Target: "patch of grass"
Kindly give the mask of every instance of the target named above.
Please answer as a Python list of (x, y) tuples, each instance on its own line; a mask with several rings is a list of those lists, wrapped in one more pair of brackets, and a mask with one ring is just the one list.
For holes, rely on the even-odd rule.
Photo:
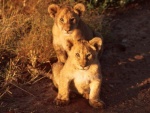
[[(33, 73), (36, 71), (31, 71), (31, 68), (36, 70), (38, 66), (38, 65), (42, 64), (46, 62), (50, 62), (51, 58), (55, 57), (55, 53), (53, 50), (51, 33), (51, 29), (53, 22), (50, 18), (47, 12), (48, 2), (49, 1), (35, 0), (30, 1), (26, 0), (21, 0), (23, 1), (17, 0), (1, 0), (0, 3), (0, 57), (0, 88), (8, 89), (9, 86), (12, 82), (17, 83), (23, 83), (37, 78), (34, 76), (38, 76), (38, 73)], [(4, 93), (0, 93), (1, 96)]]

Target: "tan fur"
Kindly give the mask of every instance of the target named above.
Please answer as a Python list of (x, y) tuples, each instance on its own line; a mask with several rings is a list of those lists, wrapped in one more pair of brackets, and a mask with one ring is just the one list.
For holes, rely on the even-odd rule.
[(102, 38), (100, 34), (92, 31), (81, 19), (80, 17), (85, 10), (85, 6), (83, 4), (79, 3), (74, 6), (75, 7), (67, 6), (61, 7), (55, 4), (51, 4), (48, 8), (48, 11), (50, 15), (54, 20), (54, 24), (52, 28), (53, 38), (53, 45), (56, 52), (57, 57), (59, 62), (65, 63), (66, 60), (68, 55), (67, 54), (67, 42), (69, 41), (73, 43), (75, 40), (82, 39), (89, 40), (96, 36)]
[(87, 99), (89, 99), (89, 104), (95, 108), (103, 108), (103, 103), (99, 98), (99, 94), (100, 92), (102, 79), (101, 68), (99, 61), (97, 57), (98, 53), (101, 48), (102, 40), (99, 38), (93, 38), (93, 39), (89, 41), (83, 40), (76, 41), (72, 46), (70, 43), (71, 47), (68, 47), (68, 59), (67, 59), (65, 64), (58, 62), (54, 64), (53, 63), (52, 70), (53, 74), (52, 79), (54, 84), (58, 89), (58, 94), (54, 102), (55, 102), (56, 105), (61, 105), (68, 104), (69, 102), (69, 90), (77, 90), (77, 92)]

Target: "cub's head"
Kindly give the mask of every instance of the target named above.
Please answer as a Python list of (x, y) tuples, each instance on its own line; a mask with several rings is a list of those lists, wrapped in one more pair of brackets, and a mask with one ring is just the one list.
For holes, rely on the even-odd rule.
[(97, 63), (98, 61), (98, 54), (101, 48), (102, 43), (102, 39), (98, 37), (96, 37), (94, 38), (88, 42), (89, 41), (84, 40), (80, 40), (76, 42), (72, 45), (71, 44), (69, 45), (68, 43), (68, 56), (69, 60), (71, 57), (71, 63), (73, 63), (73, 65), (74, 65), (76, 69), (85, 70), (89, 69), (90, 65), (94, 63)]
[(79, 3), (77, 4), (73, 7), (69, 6), (63, 6), (61, 7), (55, 4), (53, 4), (49, 5), (48, 10), (48, 11), (50, 15), (50, 18), (51, 16), (54, 20), (59, 29), (65, 34), (71, 34), (73, 30), (77, 27), (80, 19), (80, 17), (85, 10), (85, 6), (83, 4)]

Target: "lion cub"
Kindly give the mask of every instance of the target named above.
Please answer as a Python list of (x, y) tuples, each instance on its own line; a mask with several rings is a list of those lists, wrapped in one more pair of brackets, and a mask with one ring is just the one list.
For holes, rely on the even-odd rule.
[(96, 32), (93, 32), (91, 28), (82, 21), (80, 17), (85, 10), (85, 6), (83, 4), (79, 3), (74, 6), (75, 7), (67, 6), (61, 6), (61, 7), (55, 4), (53, 4), (49, 5), (48, 10), (48, 11), (50, 15), (54, 20), (54, 23), (52, 29), (53, 39), (53, 43), (54, 49), (55, 51), (59, 62), (65, 63), (66, 60), (68, 56), (67, 51), (67, 42), (69, 41), (73, 43), (75, 40), (82, 39), (89, 40), (96, 36), (96, 37), (100, 37), (102, 38), (100, 34)]
[(89, 99), (89, 104), (95, 108), (103, 108), (103, 103), (99, 98), (99, 94), (100, 92), (102, 79), (101, 68), (99, 61), (97, 57), (99, 51), (101, 48), (102, 42), (103, 41), (99, 38), (96, 37), (89, 41), (83, 40), (75, 41), (73, 45), (69, 44), (71, 46), (68, 46), (68, 59), (67, 59), (65, 64), (58, 62), (54, 64), (53, 63), (52, 70), (53, 74), (52, 79), (54, 84), (58, 89), (58, 94), (54, 102), (57, 105), (64, 105), (69, 103), (69, 91), (72, 90), (76, 91), (80, 94), (87, 99)]

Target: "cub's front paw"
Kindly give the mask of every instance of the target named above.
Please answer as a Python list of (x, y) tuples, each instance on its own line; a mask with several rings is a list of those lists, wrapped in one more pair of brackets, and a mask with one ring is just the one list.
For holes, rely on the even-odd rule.
[(85, 99), (89, 99), (89, 93), (85, 92), (84, 94), (83, 92), (83, 96)]
[(103, 109), (105, 105), (103, 101), (101, 101), (89, 100), (89, 103), (92, 107), (97, 108)]
[(53, 102), (55, 105), (60, 106), (64, 106), (69, 104), (69, 100), (64, 100), (58, 99), (56, 98)]

